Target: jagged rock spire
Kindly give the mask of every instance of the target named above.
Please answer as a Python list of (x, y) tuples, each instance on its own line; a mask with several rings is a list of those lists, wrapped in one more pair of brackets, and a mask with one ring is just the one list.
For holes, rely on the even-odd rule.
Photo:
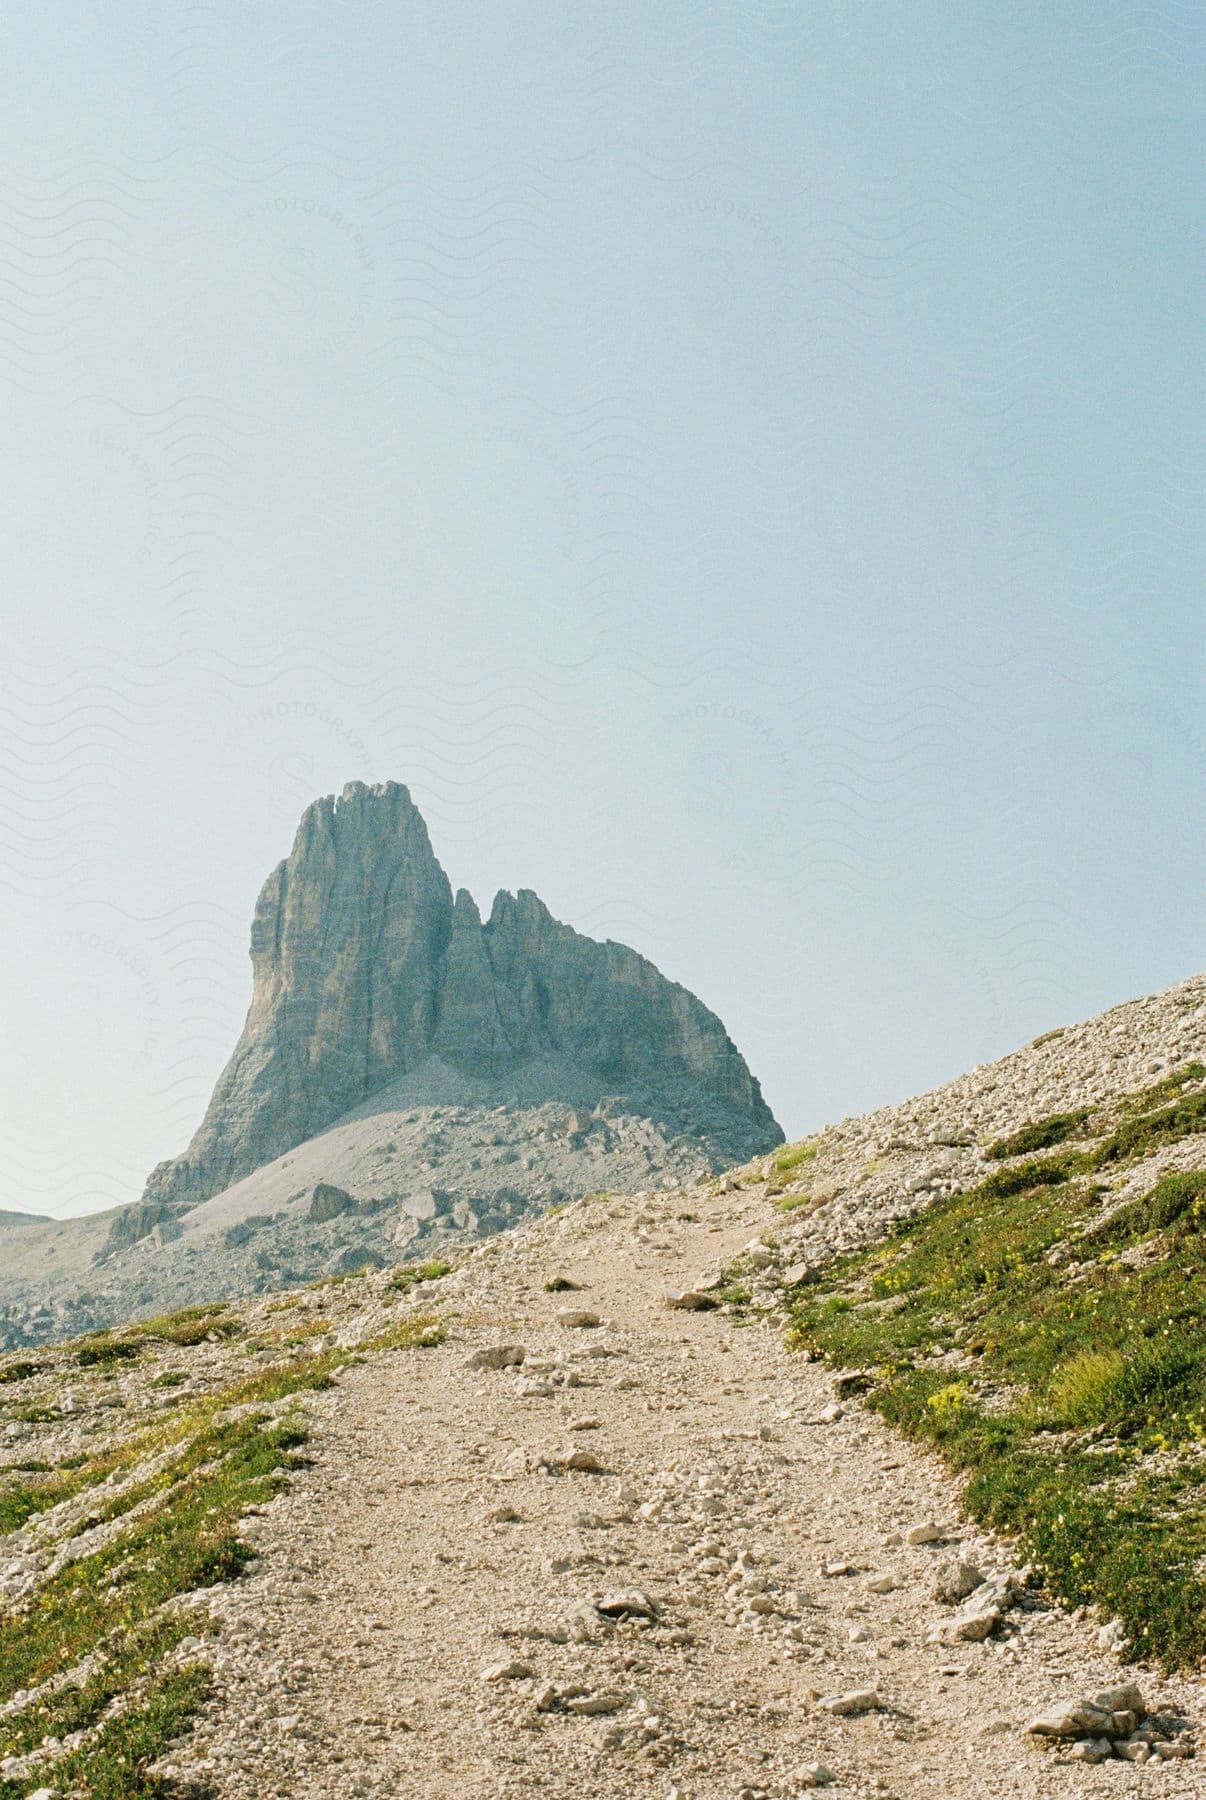
[(290, 855), (270, 874), (257, 903), (251, 937), (253, 996), (243, 1032), (187, 1153), (153, 1172), (147, 1197), (198, 1202), (310, 1137), (433, 1057), (470, 1076), (499, 1080), (537, 1059), (595, 1076), (612, 1091), (679, 1104), (696, 1100), (709, 1116), (722, 1109), (738, 1147), (764, 1148), (782, 1138), (753, 1077), (715, 1015), (635, 952), (616, 943), (597, 943), (554, 919), (534, 892), (499, 893), (486, 924), (466, 890), (454, 895), (407, 788), (394, 782), (370, 787), (358, 782), (313, 803), (302, 817)]

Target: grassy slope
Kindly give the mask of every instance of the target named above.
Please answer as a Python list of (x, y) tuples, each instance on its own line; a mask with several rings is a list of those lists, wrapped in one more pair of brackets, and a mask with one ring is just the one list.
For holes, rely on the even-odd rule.
[[(278, 1301), (253, 1335), (235, 1310), (197, 1308), (120, 1333), (98, 1335), (35, 1359), (9, 1358), (0, 1364), (0, 1416), (40, 1424), (56, 1417), (55, 1394), (85, 1371), (101, 1383), (136, 1365), (146, 1389), (163, 1394), (153, 1422), (106, 1429), (104, 1447), (94, 1456), (7, 1470), (0, 1477), (0, 1532), (11, 1531), (63, 1501), (96, 1493), (92, 1509), (66, 1510), (56, 1534), (64, 1543), (103, 1524), (117, 1524), (93, 1549), (46, 1578), (15, 1612), (0, 1612), (0, 1703), (18, 1702), (0, 1721), (0, 1760), (33, 1752), (49, 1737), (80, 1740), (36, 1774), (0, 1780), (0, 1800), (17, 1800), (39, 1785), (105, 1800), (153, 1800), (169, 1791), (148, 1771), (201, 1705), (209, 1684), (203, 1660), (179, 1656), (180, 1643), (207, 1630), (204, 1617), (181, 1603), (189, 1594), (239, 1575), (252, 1553), (239, 1537), (240, 1518), (279, 1489), (306, 1437), (300, 1414), (287, 1405), (291, 1396), (326, 1386), (355, 1353), (334, 1348), (312, 1353), (313, 1338), (323, 1330), (298, 1304)], [(438, 1320), (419, 1313), (375, 1333), (356, 1354), (425, 1347), (443, 1336)], [(173, 1403), (172, 1390), (186, 1381), (179, 1352), (203, 1354), (221, 1345), (221, 1377), (201, 1395), (191, 1391)], [(386, 1290), (398, 1299), (420, 1280), (439, 1279), (447, 1264), (400, 1270)], [(36, 1384), (39, 1399), (33, 1408), (22, 1400), (22, 1391)], [(56, 1687), (68, 1670), (79, 1675)]]
[(969, 1471), (966, 1502), (976, 1517), (1017, 1535), (1057, 1596), (1072, 1604), (1093, 1603), (1125, 1625), (1132, 1653), (1188, 1667), (1206, 1659), (1206, 1150), (1196, 1167), (1155, 1179), (1141, 1196), (1112, 1208), (1103, 1183), (1154, 1152), (1206, 1132), (1206, 1068), (1195, 1064), (1107, 1109), (1036, 1121), (989, 1151), (1001, 1166), (983, 1182), (901, 1226), (886, 1241), (831, 1265), (820, 1282), (793, 1295), (793, 1339), (837, 1364), (873, 1371), (869, 1401), (903, 1430), (932, 1442), (955, 1467)]

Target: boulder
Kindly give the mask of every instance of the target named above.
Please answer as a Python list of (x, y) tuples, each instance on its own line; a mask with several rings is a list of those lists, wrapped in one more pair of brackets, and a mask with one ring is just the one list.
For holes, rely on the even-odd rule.
[(952, 1560), (942, 1564), (938, 1570), (935, 1585), (935, 1598), (947, 1605), (956, 1605), (969, 1597), (984, 1581), (983, 1573), (973, 1564), (960, 1560)]
[(882, 1703), (878, 1692), (873, 1689), (858, 1689), (848, 1691), (839, 1695), (821, 1699), (818, 1703), (823, 1710), (837, 1717), (853, 1717), (878, 1710)]
[[(951, 1623), (951, 1635), (955, 1640), (975, 1642), (982, 1641), (994, 1631), (1012, 1604), (1022, 1584), (1020, 1576), (1015, 1572), (990, 1575), (971, 1591), (963, 1608)], [(960, 1565), (969, 1573), (973, 1572), (971, 1565)]]
[(696, 1286), (682, 1287), (668, 1285), (664, 1290), (665, 1304), (675, 1310), (706, 1310), (713, 1309), (717, 1303), (715, 1295)]
[(313, 1189), (308, 1210), (308, 1217), (312, 1223), (324, 1223), (342, 1215), (355, 1212), (357, 1203), (354, 1197), (344, 1189), (326, 1182), (319, 1182)]
[(505, 1344), (480, 1348), (467, 1358), (465, 1364), (466, 1368), (496, 1371), (521, 1365), (525, 1358), (525, 1347), (517, 1344)]
[(330, 1258), (325, 1266), (325, 1273), (330, 1276), (343, 1276), (371, 1270), (378, 1270), (386, 1266), (385, 1258), (373, 1249), (347, 1245)]
[(1031, 1721), (1027, 1729), (1032, 1736), (1061, 1740), (1084, 1739), (1111, 1742), (1130, 1738), (1147, 1717), (1147, 1707), (1141, 1691), (1136, 1684), (1128, 1683), (1105, 1690), (1089, 1698), (1074, 1699)]

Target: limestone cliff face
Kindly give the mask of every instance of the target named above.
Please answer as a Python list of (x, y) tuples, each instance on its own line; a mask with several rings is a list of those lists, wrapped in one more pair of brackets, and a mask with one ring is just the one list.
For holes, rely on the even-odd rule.
[(695, 1117), (734, 1157), (769, 1147), (783, 1139), (753, 1077), (716, 1016), (628, 947), (587, 939), (554, 919), (534, 893), (499, 894), (485, 925), (469, 893), (454, 894), (434, 854), (422, 819), (404, 786), (350, 784), (340, 797), (317, 800), (303, 815), (291, 853), (268, 878), (257, 904), (251, 939), (253, 995), (244, 1030), (187, 1153), (152, 1172), (146, 1198), (195, 1204), (302, 1142), (431, 1060), (481, 1081), (502, 1083), (531, 1063), (594, 1079), (609, 1092), (636, 1098), (651, 1112), (666, 1104)]

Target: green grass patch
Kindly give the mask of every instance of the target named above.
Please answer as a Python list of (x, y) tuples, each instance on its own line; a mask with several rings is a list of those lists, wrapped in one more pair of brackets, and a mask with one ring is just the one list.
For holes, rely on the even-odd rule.
[(446, 1325), (440, 1320), (432, 1316), (419, 1316), (389, 1328), (370, 1339), (362, 1346), (362, 1352), (399, 1349), (427, 1349), (436, 1347), (446, 1341), (448, 1334)]
[(20, 1359), (0, 1367), (0, 1385), (21, 1383), (44, 1371), (46, 1364), (28, 1360)]
[(787, 1174), (809, 1161), (813, 1160), (818, 1156), (819, 1146), (815, 1140), (806, 1140), (797, 1144), (785, 1147), (774, 1156), (773, 1167), (781, 1174)]
[[(57, 1793), (86, 1794), (90, 1800), (172, 1800), (176, 1790), (147, 1772), (174, 1740), (183, 1734), (211, 1689), (209, 1671), (197, 1666), (161, 1671), (147, 1682), (138, 1700), (107, 1722), (87, 1745), (59, 1760), (46, 1772)], [(22, 1800), (31, 1791), (27, 1777), (19, 1782), (0, 1782), (0, 1800)]]
[(1094, 1152), (1094, 1165), (1099, 1168), (1111, 1163), (1133, 1159), (1194, 1134), (1206, 1131), (1206, 1091), (1184, 1097), (1169, 1107), (1125, 1118)]
[(820, 1146), (817, 1139), (809, 1139), (797, 1144), (785, 1146), (774, 1155), (767, 1167), (766, 1180), (769, 1194), (777, 1194), (804, 1169), (818, 1157)]
[(238, 1320), (214, 1311), (198, 1309), (192, 1316), (178, 1315), (168, 1320), (150, 1322), (141, 1328), (142, 1334), (148, 1338), (186, 1348), (218, 1339), (228, 1339), (242, 1335), (242, 1327)]
[[(82, 1747), (16, 1784), (0, 1781), (0, 1800), (14, 1800), (41, 1785), (102, 1800), (166, 1800), (167, 1790), (146, 1771), (185, 1730), (208, 1688), (207, 1672), (165, 1662), (184, 1636), (205, 1629), (183, 1609), (164, 1610), (166, 1603), (238, 1576), (253, 1554), (240, 1535), (241, 1516), (279, 1491), (306, 1437), (297, 1415), (275, 1416), (267, 1409), (297, 1393), (329, 1386), (339, 1370), (371, 1351), (428, 1348), (444, 1340), (446, 1327), (429, 1313), (386, 1329), (359, 1350), (305, 1351), (271, 1367), (240, 1374), (108, 1446), (104, 1454), (0, 1484), (0, 1532), (9, 1531), (115, 1475), (127, 1477), (120, 1489), (101, 1489), (86, 1512), (72, 1516), (74, 1536), (108, 1525), (103, 1541), (44, 1581), (15, 1613), (0, 1618), (0, 1705), (21, 1690), (34, 1690), (26, 1703), (0, 1721), (0, 1758), (29, 1753), (50, 1736), (86, 1733)], [(139, 1327), (141, 1342), (186, 1340), (194, 1330), (214, 1330), (212, 1308)], [(99, 1334), (65, 1351), (66, 1360), (134, 1341), (134, 1335)], [(84, 1682), (39, 1695), (38, 1688), (89, 1659), (93, 1662)], [(243, 1328), (235, 1318), (220, 1323), (225, 1337)], [(149, 1465), (163, 1451), (174, 1451), (161, 1468)]]
[(76, 1352), (76, 1362), (82, 1368), (101, 1367), (138, 1359), (146, 1346), (143, 1341), (133, 1338), (116, 1338), (108, 1334), (100, 1334), (84, 1341)]
[(1199, 1061), (1191, 1061), (1147, 1087), (1123, 1099), (1120, 1110), (1127, 1113), (1144, 1113), (1180, 1096), (1186, 1087), (1194, 1083), (1206, 1080), (1206, 1065)]
[(1024, 1126), (1008, 1136), (993, 1143), (986, 1152), (989, 1159), (998, 1160), (1020, 1155), (1029, 1155), (1042, 1150), (1055, 1147), (1069, 1139), (1081, 1136), (1090, 1116), (1090, 1109), (1084, 1108), (1051, 1116)]
[(1063, 1185), (1087, 1166), (1083, 1158), (1074, 1153), (1065, 1153), (1058, 1156), (1027, 1159), (1021, 1163), (996, 1172), (984, 1180), (979, 1191), (988, 1199), (1004, 1199), (1039, 1188)]
[(386, 1285), (390, 1291), (404, 1293), (419, 1283), (439, 1280), (451, 1272), (454, 1265), (446, 1261), (433, 1259), (415, 1264), (404, 1264), (391, 1275)]
[(1070, 1604), (1093, 1604), (1125, 1624), (1132, 1653), (1176, 1667), (1197, 1666), (1206, 1653), (1206, 1169), (1167, 1175), (1140, 1197), (1104, 1216), (1095, 1171), (1202, 1130), (1201, 1095), (1183, 1095), (1168, 1105), (1167, 1085), (1159, 1083), (1155, 1109), (1117, 1108), (1111, 1128), (1085, 1149), (1026, 1159), (897, 1227), (887, 1240), (829, 1266), (815, 1285), (793, 1293), (792, 1341), (842, 1366), (876, 1370), (869, 1401), (902, 1430), (929, 1442), (970, 1477), (965, 1501), (976, 1518), (1017, 1536), (1054, 1594)]
[(134, 1454), (130, 1446), (122, 1446), (97, 1456), (66, 1459), (55, 1468), (42, 1462), (27, 1466), (20, 1473), (47, 1477), (33, 1482), (9, 1479), (0, 1486), (0, 1534), (18, 1530), (31, 1518), (102, 1482), (122, 1466)]
[(1185, 1235), (1201, 1231), (1206, 1220), (1206, 1171), (1190, 1171), (1166, 1176), (1147, 1193), (1121, 1206), (1090, 1234), (1094, 1242), (1109, 1245), (1133, 1243), (1157, 1233), (1170, 1232), (1170, 1245), (1178, 1243)]
[[(116, 1534), (104, 1547), (71, 1563), (39, 1588), (30, 1611), (0, 1622), (0, 1701), (63, 1671), (106, 1644), (112, 1634), (136, 1631), (167, 1599), (234, 1577), (252, 1554), (238, 1539), (236, 1525), (247, 1505), (272, 1497), (292, 1451), (305, 1437), (295, 1422), (273, 1423), (262, 1414), (246, 1414), (207, 1438), (203, 1434), (177, 1480), (165, 1479), (163, 1503)], [(20, 1730), (21, 1713), (0, 1725), (0, 1752), (7, 1754), (6, 1737)]]
[(15, 1481), (0, 1491), (0, 1533), (6, 1534), (21, 1528), (29, 1518), (49, 1509), (61, 1499), (68, 1497), (72, 1490), (68, 1484), (56, 1478), (46, 1483)]
[(786, 1215), (812, 1205), (812, 1195), (807, 1192), (793, 1192), (772, 1197), (771, 1203), (775, 1210)]

